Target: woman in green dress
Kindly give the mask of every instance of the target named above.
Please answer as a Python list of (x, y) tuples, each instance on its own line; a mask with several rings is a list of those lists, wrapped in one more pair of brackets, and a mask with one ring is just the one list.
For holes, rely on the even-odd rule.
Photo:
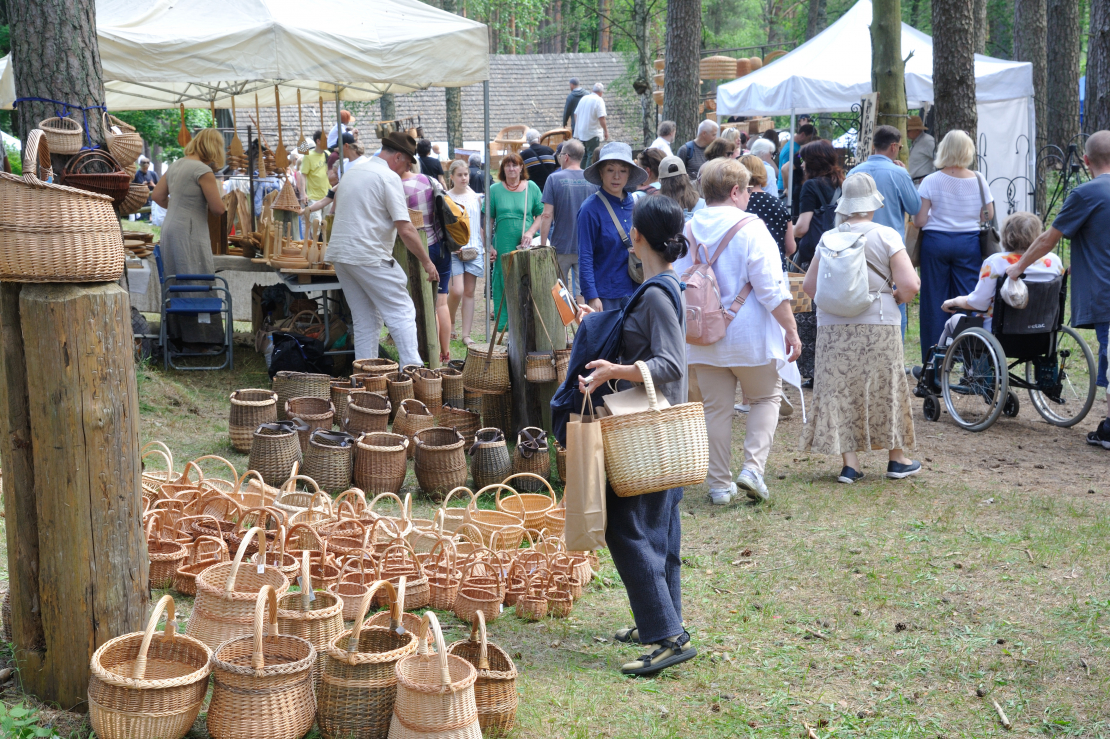
[[(492, 266), (491, 304), (487, 307), (496, 318), (504, 289), (501, 261), (497, 256), (507, 254), (519, 248), (531, 246), (533, 236), (539, 225), (538, 217), (543, 213), (542, 194), (538, 186), (529, 180), (520, 154), (511, 153), (503, 157), (499, 170), (498, 182), (491, 186), (488, 204), (494, 233), (492, 240), (484, 240), (492, 247), (488, 250)], [(507, 312), (502, 309), (496, 330), (503, 330), (507, 323)]]

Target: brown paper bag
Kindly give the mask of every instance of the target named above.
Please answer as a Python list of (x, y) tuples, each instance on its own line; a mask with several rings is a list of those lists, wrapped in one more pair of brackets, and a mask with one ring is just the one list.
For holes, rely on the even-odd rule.
[(591, 397), (587, 394), (580, 414), (571, 414), (566, 429), (567, 452), (564, 502), (566, 508), (565, 539), (567, 549), (571, 551), (593, 550), (605, 546), (606, 512), (606, 482), (604, 449), (600, 424), (594, 410)]

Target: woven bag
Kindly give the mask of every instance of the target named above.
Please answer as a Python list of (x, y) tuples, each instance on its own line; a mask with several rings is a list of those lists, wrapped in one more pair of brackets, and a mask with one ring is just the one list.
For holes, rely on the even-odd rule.
[(392, 409), (392, 405), (384, 393), (379, 393), (362, 390), (357, 390), (350, 393), (347, 409), (346, 431), (355, 436), (362, 434), (388, 431)]
[[(391, 583), (375, 583), (361, 599), (353, 628), (334, 638), (327, 648), (324, 672), (318, 688), (319, 705), (317, 718), (320, 731), (326, 739), (379, 739), (387, 734), (397, 692), (397, 680), (394, 669), (400, 659), (416, 651), (416, 635), (401, 628), (402, 613), (397, 603), (396, 592)], [(384, 590), (390, 603), (391, 627), (364, 626), (364, 619), (378, 589)]]
[[(204, 702), (209, 682), (211, 651), (205, 644), (191, 637), (178, 634), (173, 598), (166, 594), (157, 603), (144, 631), (124, 635), (107, 641), (94, 652), (90, 664), (88, 695), (89, 720), (96, 735), (102, 739), (179, 739), (189, 732)], [(162, 636), (155, 637), (156, 625), (164, 611), (168, 616)]]
[[(516, 472), (502, 480), (502, 487), (498, 488), (496, 495), (496, 507), (500, 511), (522, 518), (525, 529), (540, 530), (544, 527), (545, 514), (556, 507), (558, 503), (555, 492), (547, 480), (533, 473), (525, 472)], [(519, 493), (502, 501), (501, 494), (510, 483), (520, 490), (527, 490), (526, 483), (537, 486), (541, 490), (546, 488), (548, 494), (526, 493)]]
[[(225, 542), (220, 538), (205, 536), (200, 536), (196, 540), (187, 562), (179, 566), (175, 574), (173, 589), (184, 595), (192, 597), (196, 595), (196, 576), (214, 564), (230, 561), (228, 550)], [(206, 551), (208, 547), (212, 548), (211, 552)]]
[(137, 133), (135, 128), (104, 111), (103, 116), (103, 131), (107, 147), (112, 156), (122, 164), (129, 165), (135, 163), (143, 151), (144, 145), (141, 136)]
[(464, 395), (463, 376), (461, 371), (450, 367), (443, 367), (436, 370), (442, 381), (442, 404), (457, 408), (464, 408)]
[(253, 434), (248, 463), (249, 469), (257, 471), (267, 485), (275, 486), (283, 484), (294, 472), (294, 468), (302, 462), (302, 453), (299, 441), (297, 425), (289, 420), (281, 422), (260, 424)]
[(792, 313), (807, 313), (813, 310), (813, 300), (803, 289), (802, 285), (805, 277), (804, 273), (787, 272), (788, 285), (791, 296), (790, 300)]
[[(388, 735), (393, 739), (478, 739), (482, 737), (475, 697), (474, 685), (478, 674), (474, 666), (462, 658), (448, 653), (437, 618), (431, 610), (422, 617), (418, 653), (404, 658), (396, 664), (397, 694)], [(432, 636), (435, 640), (436, 652), (431, 654), (427, 644)]]
[[(542, 479), (546, 478), (550, 472), (550, 455), (546, 433), (543, 429), (536, 427), (525, 427), (519, 434), (513, 457), (513, 474), (529, 473)], [(520, 490), (532, 492), (543, 489), (543, 482), (532, 477), (524, 477), (518, 485)]]
[(374, 432), (361, 435), (356, 444), (354, 472), (354, 484), (370, 494), (391, 493), (397, 494), (403, 485), (407, 472), (407, 449), (411, 443), (409, 439), (401, 435), (385, 432)]
[(456, 408), (445, 405), (440, 409), (438, 425), (449, 428), (454, 428), (463, 436), (466, 448), (470, 448), (475, 443), (475, 435), (481, 427), (481, 417), (479, 413), (460, 408)]
[(291, 419), (299, 419), (308, 425), (306, 429), (298, 429), (298, 438), (302, 453), (307, 452), (309, 439), (314, 431), (320, 429), (328, 431), (332, 428), (335, 416), (335, 410), (330, 400), (330, 385), (329, 396), (324, 398), (308, 396), (291, 398), (285, 402), (285, 417)]
[(120, 279), (124, 268), (124, 249), (119, 223), (110, 198), (74, 188), (50, 183), (50, 151), (39, 129), (28, 134), (21, 177), (0, 172), (0, 280), (14, 282), (111, 282)]
[(518, 700), (516, 685), (517, 671), (511, 657), (503, 649), (487, 640), (485, 617), (481, 610), (475, 613), (470, 639), (456, 642), (448, 646), (448, 653), (464, 659), (477, 669), (477, 679), (474, 686), (475, 699), (480, 727), (483, 733), (496, 736), (508, 733), (514, 727)]
[(50, 152), (56, 155), (68, 156), (78, 154), (84, 143), (84, 130), (81, 124), (67, 117), (54, 117), (40, 121), (38, 127), (42, 132)]
[(310, 553), (306, 551), (302, 553), (300, 565), (299, 592), (286, 594), (279, 599), (277, 621), (281, 633), (299, 637), (309, 642), (316, 649), (317, 655), (312, 670), (313, 687), (317, 686), (323, 673), (327, 645), (343, 630), (345, 602), (331, 591), (314, 591), (310, 569)]
[(465, 388), (483, 392), (502, 393), (510, 390), (509, 355), (505, 348), (494, 345), (474, 343), (468, 347), (467, 359), (463, 369), (463, 383)]
[(303, 397), (316, 397), (330, 400), (330, 386), (332, 378), (325, 374), (279, 371), (272, 380), (272, 390), (278, 394), (277, 404), (280, 421), (286, 419), (285, 410), (287, 401), (292, 398)]
[(550, 351), (527, 352), (525, 364), (525, 376), (527, 381), (531, 383), (539, 383), (554, 382), (557, 378), (555, 359), (554, 353)]
[(425, 368), (417, 368), (412, 375), (414, 397), (425, 405), (434, 415), (438, 415), (440, 409), (443, 404), (443, 386), (442, 379), (437, 371)]
[(475, 439), (468, 452), (471, 458), (471, 473), (476, 487), (483, 487), (501, 482), (512, 473), (512, 462), (503, 431), (495, 428), (483, 428), (476, 432)]
[(260, 424), (277, 422), (277, 394), (270, 390), (260, 389), (242, 389), (231, 393), (230, 400), (229, 434), (232, 447), (240, 453), (250, 453), (254, 432)]
[(360, 359), (352, 361), (352, 366), (355, 372), (376, 375), (385, 375), (399, 371), (399, 367), (398, 363), (386, 358), (372, 358), (370, 359)]
[[(414, 397), (401, 401), (393, 426), (393, 432), (405, 436), (411, 441), (415, 434), (436, 425), (435, 418), (425, 404)], [(409, 458), (414, 457), (415, 445), (410, 445), (408, 449)]]
[(637, 362), (648, 397), (649, 410), (625, 415), (604, 417), (600, 420), (605, 456), (606, 478), (617, 496), (626, 497), (699, 484), (705, 481), (708, 465), (708, 444), (704, 413), (701, 403), (684, 403), (660, 410), (649, 369), (645, 363)]
[(348, 433), (318, 429), (310, 437), (308, 448), (304, 455), (303, 474), (315, 480), (323, 490), (330, 492), (343, 491), (350, 487), (352, 476), (355, 446), (355, 438)]
[(390, 421), (394, 421), (402, 402), (405, 400), (414, 398), (413, 383), (411, 376), (403, 372), (397, 372), (386, 375), (388, 393), (388, 397), (392, 407), (392, 411)]
[(115, 206), (121, 205), (128, 195), (132, 179), (123, 169), (117, 160), (107, 152), (96, 149), (83, 151), (69, 160), (60, 177), (60, 183), (65, 186), (73, 187), (111, 197)]
[(443, 496), (449, 491), (466, 483), (467, 479), (467, 468), (463, 437), (457, 430), (439, 427), (434, 427), (417, 432), (412, 439), (415, 445), (414, 469), (420, 488), (428, 495), (434, 498)]
[[(262, 587), (255, 598), (253, 633), (226, 641), (215, 650), (212, 657), (214, 686), (207, 714), (207, 729), (212, 739), (240, 739), (246, 737), (265, 737), (269, 739), (301, 739), (314, 724), (316, 705), (312, 676), (317, 653), (312, 644), (300, 637), (280, 634), (278, 623), (278, 598), (274, 587), (267, 585)], [(264, 635), (264, 624), (268, 604), (270, 633)]]

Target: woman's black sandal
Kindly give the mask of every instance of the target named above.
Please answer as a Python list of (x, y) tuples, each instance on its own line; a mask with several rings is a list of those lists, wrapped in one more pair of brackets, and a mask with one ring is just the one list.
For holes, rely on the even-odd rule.
[(654, 651), (622, 666), (621, 673), (628, 675), (650, 675), (690, 659), (697, 655), (697, 650), (690, 642), (690, 636), (686, 631), (680, 636), (674, 639), (661, 640), (656, 646)]
[(627, 644), (640, 644), (638, 629), (634, 626), (632, 627), (624, 628), (617, 631), (614, 636), (615, 641)]

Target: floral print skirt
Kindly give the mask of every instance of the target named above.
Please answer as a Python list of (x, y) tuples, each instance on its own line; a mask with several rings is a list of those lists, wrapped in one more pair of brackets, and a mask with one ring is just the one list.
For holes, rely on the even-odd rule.
[(808, 421), (803, 429), (800, 449), (829, 455), (870, 450), (911, 449), (916, 446), (909, 385), (905, 371), (900, 325), (822, 325), (817, 332), (814, 383)]

